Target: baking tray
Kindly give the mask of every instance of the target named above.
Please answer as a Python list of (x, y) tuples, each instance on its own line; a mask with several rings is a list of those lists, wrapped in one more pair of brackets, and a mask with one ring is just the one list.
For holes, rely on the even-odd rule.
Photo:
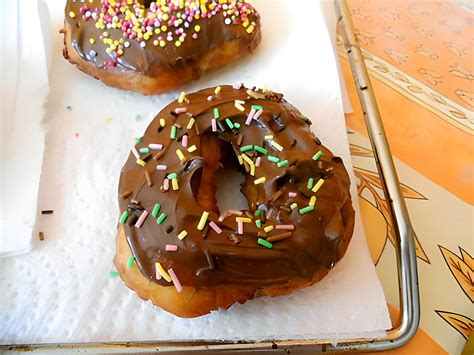
[(324, 352), (341, 351), (376, 351), (393, 349), (407, 343), (414, 335), (418, 327), (420, 315), (418, 281), (414, 237), (406, 206), (402, 195), (392, 157), (365, 64), (355, 34), (346, 0), (335, 0), (334, 2), (341, 32), (364, 114), (365, 121), (386, 200), (388, 201), (395, 231), (397, 243), (395, 247), (398, 271), (400, 316), (393, 328), (386, 331), (386, 336), (382, 338), (311, 339), (278, 341), (274, 340), (255, 342), (221, 342), (181, 342), (130, 342), (38, 344), (10, 345), (0, 346), (0, 350), (27, 351), (38, 350), (49, 351), (54, 350), (65, 351), (124, 352), (177, 351), (258, 351), (267, 350), (283, 351), (307, 350)]

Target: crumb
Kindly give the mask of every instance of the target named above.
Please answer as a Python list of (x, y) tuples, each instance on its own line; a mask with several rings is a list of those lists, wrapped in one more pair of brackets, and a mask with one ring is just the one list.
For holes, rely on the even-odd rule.
[(78, 138), (80, 134), (79, 132), (75, 132), (74, 135), (77, 139)]
[(55, 212), (52, 210), (43, 210), (42, 209), (41, 214), (45, 215), (49, 214), (53, 214)]
[(66, 105), (66, 110), (68, 111), (72, 111), (72, 107), (68, 105), (67, 107)]
[(44, 233), (43, 232), (39, 232), (39, 240), (42, 241), (44, 240)]

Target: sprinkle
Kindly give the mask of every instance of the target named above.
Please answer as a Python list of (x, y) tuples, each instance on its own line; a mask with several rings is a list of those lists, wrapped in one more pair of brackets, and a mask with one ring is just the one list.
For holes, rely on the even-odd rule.
[(161, 224), (167, 219), (167, 215), (165, 213), (161, 213), (157, 220), (157, 224)]
[(314, 186), (311, 191), (315, 193), (316, 192), (319, 190), (324, 183), (326, 181), (323, 179), (319, 179), (317, 183)]
[(299, 209), (299, 213), (302, 215), (306, 214), (314, 210), (314, 206), (306, 206), (306, 207)]
[(134, 155), (136, 159), (140, 159), (140, 155), (135, 146), (132, 146), (131, 150), (133, 155)]
[(157, 274), (159, 273), (166, 281), (171, 282), (172, 280), (170, 276), (163, 268), (160, 263), (156, 262), (155, 265), (156, 270)]
[(236, 210), (232, 209), (231, 209), (227, 211), (229, 212), (228, 213), (239, 216), (243, 215), (243, 212), (241, 211)]
[(136, 229), (137, 228), (140, 228), (145, 220), (149, 214), (148, 211), (144, 210), (140, 216), (135, 224)]
[(252, 108), (245, 122), (245, 123), (248, 127), (250, 125), (253, 118), (256, 112), (257, 111), (253, 108)]
[(197, 149), (196, 145), (193, 145), (186, 150), (190, 153), (192, 153), (197, 150)]
[(263, 114), (263, 110), (258, 110), (255, 114), (253, 118), (254, 120), (258, 120), (259, 117)]
[(238, 221), (238, 223), (237, 221), (238, 229), (237, 233), (240, 235), (244, 234), (243, 233), (243, 223), (242, 221)]
[(214, 95), (218, 95), (221, 91), (221, 87), (219, 86), (218, 85), (215, 89), (214, 93), (216, 94)]
[(281, 160), (277, 157), (273, 156), (269, 156), (267, 157), (269, 161), (276, 163), (277, 163)]
[(156, 144), (152, 143), (148, 145), (149, 148), (155, 150), (161, 150), (163, 149), (163, 145), (161, 144)]
[(163, 129), (166, 125), (166, 122), (164, 118), (160, 118), (159, 123), (160, 121), (160, 125)]
[(316, 196), (311, 196), (309, 203), (309, 206), (314, 206), (316, 202)]
[(215, 119), (219, 119), (220, 115), (219, 110), (216, 106), (214, 109), (214, 117)]
[(276, 224), (275, 229), (280, 230), (294, 230), (295, 228), (295, 226), (290, 224), (285, 224), (287, 225), (277, 225)]
[(197, 229), (201, 231), (205, 228), (204, 227), (206, 224), (209, 214), (208, 212), (204, 211), (203, 211), (202, 215), (198, 224)]
[(178, 180), (175, 178), (171, 180), (172, 184), (172, 187), (174, 191), (178, 190), (179, 188)]
[(269, 226), (264, 227), (264, 231), (267, 233), (268, 233), (274, 229), (275, 228), (271, 225)]
[(293, 237), (292, 232), (285, 232), (287, 233), (283, 233), (272, 236), (266, 239), (266, 241), (270, 242), (274, 242), (283, 240)]
[(212, 101), (213, 99), (213, 97), (212, 96), (208, 96), (207, 99), (208, 101)]
[(266, 179), (266, 177), (263, 177), (259, 178), (255, 180), (254, 179), (254, 184), (257, 185), (263, 183), (265, 183)]
[(250, 166), (250, 175), (253, 176), (255, 175), (255, 165), (251, 159), (245, 154), (242, 154), (241, 156), (245, 162), (247, 162)]
[(307, 121), (308, 119), (305, 115), (301, 115), (299, 118), (304, 121)]
[(265, 135), (264, 138), (266, 140), (273, 140), (274, 136), (272, 135)]
[(178, 246), (174, 244), (166, 244), (165, 249), (167, 251), (176, 251), (178, 250)]
[(137, 164), (143, 166), (143, 167), (146, 166), (146, 162), (141, 159), (137, 159), (136, 162)]
[(229, 118), (225, 118), (227, 119), (225, 120), (227, 124), (231, 130), (234, 129), (234, 125), (230, 119)]
[(171, 139), (175, 140), (177, 135), (177, 128), (174, 124), (171, 129), (170, 136)]
[(171, 180), (165, 179), (163, 183), (163, 189), (164, 191), (168, 191), (169, 189), (169, 181)]
[(189, 122), (188, 123), (187, 128), (188, 130), (192, 129), (193, 126), (195, 122), (195, 119), (194, 118), (190, 118)]
[(181, 284), (175, 273), (171, 267), (169, 270), (168, 268), (168, 272), (178, 293), (182, 292), (183, 289)]
[(261, 238), (258, 238), (257, 243), (267, 248), (271, 248), (273, 247), (272, 243), (269, 242)]
[(277, 166), (280, 168), (287, 166), (289, 164), (288, 160), (283, 160), (285, 161), (280, 161), (278, 164), (277, 162)]
[(74, 12), (72, 10), (71, 12), (70, 10), (69, 15), (71, 18), (75, 18), (76, 16)]
[(239, 222), (239, 221), (243, 223), (251, 223), (252, 221), (252, 219), (251, 218), (243, 217), (236, 217), (236, 221)]
[(109, 273), (110, 277), (118, 277), (120, 275), (119, 272), (115, 271), (110, 271)]
[(307, 186), (308, 190), (309, 189), (310, 191), (313, 186), (314, 180), (312, 177), (308, 179)]
[(199, 25), (196, 25), (194, 28), (195, 32), (199, 32), (201, 28)]
[(177, 237), (179, 238), (177, 239), (183, 240), (188, 234), (189, 233), (185, 230), (184, 230), (180, 232)]
[(235, 122), (234, 125), (235, 128), (239, 129), (240, 128), (240, 124), (237, 122)]
[(316, 160), (315, 161), (319, 159), (320, 157), (324, 155), (325, 154), (321, 151), (318, 151), (312, 158), (312, 160)]
[(89, 41), (90, 44), (94, 44), (95, 43), (95, 39), (94, 38), (90, 38)]
[(263, 107), (258, 105), (252, 105), (251, 108), (255, 110), (263, 110)]
[(255, 151), (256, 149), (256, 151), (261, 153), (265, 155), (269, 154), (268, 153), (268, 150), (264, 148), (257, 145), (255, 145), (253, 147)]
[(270, 140), (270, 143), (273, 147), (279, 151), (282, 151), (283, 149), (283, 147), (279, 144), (276, 142), (272, 140), (271, 142)]
[(293, 210), (297, 208), (297, 206), (298, 208), (297, 203), (292, 203), (290, 206), (291, 209)]
[(245, 109), (242, 105), (243, 101), (237, 100), (235, 100), (234, 106), (240, 111), (242, 112), (246, 110)]
[(209, 225), (217, 234), (221, 234), (222, 233), (222, 229), (213, 221), (212, 220), (209, 224)]
[(132, 268), (134, 263), (135, 259), (133, 255), (131, 255), (128, 260), (127, 263), (127, 268), (130, 269)]
[(243, 160), (242, 155), (238, 154), (240, 155), (237, 155), (238, 161), (240, 165), (243, 165)]
[(150, 151), (151, 150), (147, 147), (143, 147), (139, 149), (139, 152), (142, 154), (148, 154)]
[(255, 220), (255, 223), (258, 228), (261, 228), (262, 224), (261, 220)]
[(178, 107), (180, 108), (176, 108), (174, 112), (177, 114), (185, 113), (187, 112), (187, 108), (185, 107)]
[(162, 171), (167, 170), (168, 166), (167, 168), (167, 165), (157, 165), (156, 168), (156, 170)]
[(252, 145), (248, 145), (244, 146), (240, 148), (240, 152), (246, 152), (254, 149), (254, 146)]
[(135, 137), (134, 140), (135, 140), (135, 144), (140, 144), (142, 139), (142, 137)]
[(295, 192), (290, 192), (288, 193), (289, 197), (293, 198), (297, 196), (297, 193)]
[(189, 138), (188, 135), (184, 135), (182, 138), (182, 141), (181, 142), (183, 147), (187, 148), (188, 146), (188, 142)]
[(177, 176), (177, 173), (171, 173), (167, 175), (167, 179), (171, 180), (175, 178), (177, 178), (178, 174)]
[(158, 218), (157, 217), (161, 209), (161, 205), (159, 204), (155, 204), (152, 211), (152, 215), (154, 218)]
[(186, 97), (185, 94), (186, 96), (185, 92), (181, 92), (179, 97), (178, 99), (178, 103), (183, 103), (185, 101)]
[(260, 217), (261, 213), (262, 215), (262, 210), (258, 209), (257, 209), (254, 214), (255, 214), (256, 217)]
[(261, 157), (257, 157), (255, 164), (256, 167), (259, 167), (261, 162)]
[(185, 157), (183, 153), (179, 148), (178, 150), (177, 148), (176, 153), (181, 162), (185, 159)]
[(129, 216), (129, 212), (128, 211), (124, 211), (120, 218), (120, 223), (125, 224)]
[(250, 25), (246, 30), (246, 32), (250, 34), (251, 33), (253, 32), (255, 27), (253, 26), (255, 25)]
[(217, 126), (216, 119), (212, 119), (211, 121), (212, 131), (215, 132), (217, 131)]

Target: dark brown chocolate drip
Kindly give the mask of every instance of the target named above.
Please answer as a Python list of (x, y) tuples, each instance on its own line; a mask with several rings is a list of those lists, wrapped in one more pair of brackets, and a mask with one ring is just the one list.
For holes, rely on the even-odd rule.
[[(68, 0), (65, 9), (65, 22), (71, 31), (71, 45), (83, 59), (94, 64), (100, 68), (109, 70), (130, 71), (136, 71), (146, 76), (153, 77), (158, 77), (160, 68), (179, 70), (185, 67), (191, 67), (194, 71), (193, 76), (195, 80), (202, 76), (194, 64), (205, 55), (208, 50), (218, 47), (222, 44), (237, 39), (247, 39), (249, 48), (255, 48), (257, 43), (260, 39), (257, 31), (248, 33), (246, 28), (240, 23), (227, 25), (222, 10), (209, 18), (193, 19), (189, 28), (182, 27), (187, 36), (184, 42), (178, 47), (173, 42), (166, 39), (166, 33), (172, 31), (174, 36), (175, 27), (169, 27), (164, 34), (164, 40), (167, 44), (164, 48), (153, 44), (154, 35), (147, 41), (145, 47), (140, 47), (140, 42), (134, 39), (125, 39), (131, 46), (124, 49), (122, 57), (114, 58), (114, 52), (107, 54), (106, 49), (110, 46), (103, 42), (103, 33), (107, 31), (107, 38), (115, 41), (123, 38), (123, 30), (114, 28), (108, 28), (100, 29), (95, 26), (96, 22), (93, 18), (84, 19), (80, 12), (81, 7), (85, 5), (92, 9), (97, 9), (100, 14), (101, 0), (96, 0), (84, 2)], [(256, 26), (260, 26), (260, 19), (259, 14), (255, 11), (249, 15), (250, 22), (255, 22)], [(201, 27), (196, 40), (192, 38), (195, 25)], [(114, 66), (108, 66), (106, 62), (114, 62)], [(69, 16), (70, 12), (75, 13), (74, 17)], [(90, 43), (91, 37), (96, 42)], [(92, 50), (95, 55), (90, 55)], [(171, 12), (171, 16), (177, 12)]]
[[(159, 161), (149, 159), (145, 167), (137, 164), (135, 156), (131, 153), (121, 173), (118, 195), (121, 212), (127, 210), (133, 196), (150, 214), (140, 229), (124, 224), (127, 239), (141, 272), (152, 281), (164, 285), (170, 285), (164, 280), (155, 280), (155, 263), (160, 262), (165, 269), (172, 267), (184, 286), (206, 287), (224, 284), (242, 284), (260, 286), (286, 282), (296, 277), (310, 280), (315, 272), (330, 269), (342, 256), (339, 250), (343, 240), (350, 237), (353, 217), (349, 191), (350, 180), (341, 160), (323, 146), (317, 144), (310, 133), (309, 124), (300, 118), (302, 114), (278, 95), (259, 92), (261, 99), (256, 99), (248, 95), (246, 88), (235, 89), (224, 85), (219, 95), (214, 95), (214, 88), (187, 95), (188, 104), (173, 102), (163, 109), (149, 125), (137, 149), (156, 143), (164, 145), (164, 153)], [(266, 156), (254, 151), (246, 152), (253, 159), (261, 155), (261, 163), (253, 177), (247, 172), (241, 190), (249, 202), (249, 210), (243, 214), (253, 216), (258, 208), (262, 209), (268, 225), (292, 224), (296, 226), (291, 238), (276, 241), (270, 250), (257, 243), (258, 235), (267, 236), (278, 235), (286, 231), (276, 230), (266, 233), (253, 222), (244, 224), (244, 235), (237, 235), (236, 216), (228, 213), (221, 223), (216, 212), (209, 211), (209, 221), (213, 221), (224, 231), (219, 235), (211, 227), (205, 236), (197, 228), (203, 209), (196, 200), (196, 188), (199, 184), (204, 163), (200, 145), (204, 135), (214, 135), (233, 147), (225, 154), (240, 154), (240, 148), (249, 145), (260, 145), (270, 152)], [(179, 124), (188, 136), (188, 148), (196, 144), (197, 150), (191, 153), (177, 140), (171, 140), (170, 134), (173, 123)], [(179, 175), (179, 189), (163, 192), (159, 189), (167, 175), (174, 172)], [(159, 225), (150, 213), (157, 202), (162, 205), (161, 211), (167, 214), (166, 223)], [(248, 126), (244, 124), (253, 104), (263, 107), (263, 114)], [(307, 189), (308, 178), (325, 179), (323, 186), (315, 193)], [(301, 215), (297, 209), (307, 206), (311, 195), (317, 196), (315, 211)], [(223, 130), (212, 131), (211, 121), (214, 117), (214, 108), (218, 108)], [(267, 159), (268, 155), (289, 161), (289, 165), (281, 167)], [(275, 141), (283, 147), (283, 151), (278, 151), (265, 139), (265, 135), (273, 135)], [(193, 129), (187, 129), (191, 114), (200, 128), (200, 135)], [(241, 125), (235, 135), (225, 122), (226, 118)], [(166, 244), (178, 244), (178, 252), (165, 251)], [(235, 107), (235, 100), (243, 100), (245, 111), (241, 112)], [(151, 186), (146, 185), (145, 168), (155, 183)], [(166, 127), (158, 132), (159, 118), (166, 119)], [(325, 154), (317, 161), (312, 160), (312, 156), (320, 150)], [(186, 239), (180, 240), (176, 237), (183, 229), (188, 232)], [(266, 183), (255, 185), (254, 179), (266, 176)], [(179, 148), (186, 158), (181, 162), (175, 152)], [(175, 115), (177, 107), (185, 107), (188, 112)], [(168, 166), (166, 171), (156, 171), (157, 164)], [(168, 225), (175, 226), (171, 233), (165, 232)], [(289, 207), (294, 203), (299, 204), (296, 210)], [(290, 192), (296, 193), (296, 197), (289, 197)], [(276, 114), (280, 123), (275, 124)]]

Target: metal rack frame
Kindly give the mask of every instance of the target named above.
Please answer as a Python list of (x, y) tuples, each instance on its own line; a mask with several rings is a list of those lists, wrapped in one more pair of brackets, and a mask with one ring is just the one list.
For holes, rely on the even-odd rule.
[(399, 182), (367, 70), (355, 34), (349, 10), (345, 0), (334, 0), (339, 23), (343, 37), (345, 49), (347, 53), (356, 85), (379, 174), (383, 185), (383, 191), (388, 202), (394, 224), (397, 241), (396, 250), (398, 269), (400, 312), (400, 317), (392, 329), (386, 331), (386, 337), (380, 338), (353, 338), (335, 340), (331, 339), (317, 339), (303, 340), (248, 342), (207, 342), (203, 341), (193, 342), (178, 341), (174, 342), (131, 342), (48, 344), (24, 345), (0, 346), (0, 350), (30, 351), (35, 350), (61, 350), (65, 351), (76, 350), (100, 352), (111, 352), (116, 351), (127, 352), (174, 351), (231, 351), (268, 350), (275, 349), (291, 351), (296, 350), (308, 350), (325, 352), (338, 351), (376, 351), (393, 349), (405, 344), (414, 336), (419, 325), (420, 313), (416, 255), (413, 230), (409, 218), (405, 202), (399, 187)]

